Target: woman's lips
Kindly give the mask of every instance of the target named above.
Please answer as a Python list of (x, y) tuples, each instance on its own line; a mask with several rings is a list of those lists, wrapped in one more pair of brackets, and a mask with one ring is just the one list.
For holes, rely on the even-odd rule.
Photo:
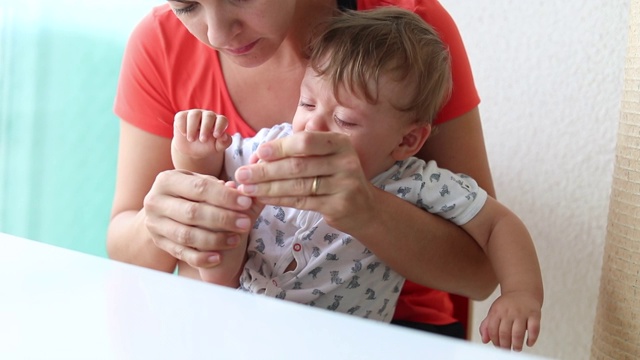
[(259, 40), (255, 40), (255, 41), (247, 45), (241, 47), (230, 49), (232, 48), (225, 48), (225, 51), (230, 54), (235, 56), (244, 55), (250, 52), (255, 46)]

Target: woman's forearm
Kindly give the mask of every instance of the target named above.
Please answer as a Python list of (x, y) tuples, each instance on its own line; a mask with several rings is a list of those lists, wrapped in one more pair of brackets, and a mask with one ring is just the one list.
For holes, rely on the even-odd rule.
[(176, 266), (177, 262), (176, 258), (155, 246), (144, 224), (144, 210), (138, 211), (125, 211), (118, 214), (113, 217), (109, 225), (107, 237), (107, 250), (108, 256), (112, 259), (145, 267), (167, 272), (173, 272)]
[(393, 269), (412, 281), (433, 288), (465, 296), (477, 300), (482, 300), (489, 296), (497, 285), (497, 280), (487, 257), (478, 244), (461, 228), (450, 222), (420, 209), (414, 205), (381, 190), (376, 189), (375, 193), (377, 208), (372, 212), (376, 217), (352, 234), (361, 241)]

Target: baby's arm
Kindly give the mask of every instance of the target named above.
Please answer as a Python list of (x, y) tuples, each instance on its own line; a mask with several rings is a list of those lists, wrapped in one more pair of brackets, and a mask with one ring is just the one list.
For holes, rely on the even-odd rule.
[(224, 163), (224, 151), (231, 143), (231, 138), (225, 131), (228, 125), (228, 120), (223, 116), (210, 111), (195, 109), (178, 112), (175, 116), (174, 123), (174, 134), (171, 147), (172, 161), (176, 169), (183, 169), (203, 174), (219, 177)]
[(522, 349), (526, 331), (528, 346), (533, 346), (539, 334), (543, 293), (542, 277), (534, 245), (530, 235), (522, 221), (511, 211), (493, 198), (488, 197), (484, 206), (474, 218), (462, 226), (482, 247), (490, 259), (500, 283), (501, 295), (492, 305), (487, 316), (481, 324), (480, 329), (483, 343), (491, 341), (497, 346), (505, 348), (512, 348), (518, 352)]
[[(246, 251), (249, 237), (249, 233), (240, 233), (238, 240), (238, 245), (234, 248), (230, 250), (225, 250), (219, 251), (221, 258), (220, 264), (209, 268), (198, 268), (201, 279), (206, 282), (236, 288), (240, 287), (240, 276), (246, 261)], [(255, 203), (250, 210), (249, 215), (254, 221), (261, 210), (262, 206)], [(225, 186), (236, 188), (236, 184), (231, 181), (227, 181)]]
[[(172, 160), (175, 168), (220, 177), (224, 163), (224, 153), (231, 143), (231, 138), (225, 131), (228, 125), (228, 121), (225, 117), (210, 111), (196, 109), (178, 112), (174, 120), (174, 133), (171, 149)], [(240, 234), (239, 245), (232, 250), (219, 251), (221, 258), (220, 265), (209, 268), (198, 268), (202, 280), (212, 283), (237, 288), (239, 284), (239, 277), (245, 261), (248, 234)], [(226, 186), (236, 187), (232, 182), (227, 182)]]

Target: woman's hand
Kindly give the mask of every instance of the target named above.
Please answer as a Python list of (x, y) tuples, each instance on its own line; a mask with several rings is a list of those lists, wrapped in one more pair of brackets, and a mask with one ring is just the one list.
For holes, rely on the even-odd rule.
[[(317, 211), (322, 214), (329, 225), (358, 239), (390, 267), (410, 280), (426, 286), (478, 299), (487, 297), (495, 286), (495, 278), (491, 273), (491, 267), (479, 246), (461, 228), (446, 220), (422, 210), (406, 201), (373, 186), (365, 176), (355, 151), (346, 135), (337, 133), (304, 131), (263, 144), (257, 150), (256, 159), (263, 160), (240, 168), (235, 172), (235, 179), (240, 185), (239, 190), (265, 204)], [(318, 181), (314, 195), (314, 181), (317, 175)]]
[(329, 225), (346, 232), (369, 222), (372, 217), (371, 211), (375, 209), (372, 205), (375, 188), (364, 175), (359, 159), (347, 135), (330, 132), (318, 132), (304, 131), (263, 144), (257, 150), (254, 160), (262, 160), (254, 164), (243, 166), (235, 172), (235, 180), (242, 185), (238, 189), (247, 195), (257, 197), (260, 201), (271, 205), (284, 206), (316, 211), (322, 214)]
[(224, 182), (214, 177), (180, 170), (168, 170), (159, 174), (144, 201), (145, 224), (156, 246), (193, 267), (207, 268), (218, 265), (221, 261), (219, 252), (235, 248), (240, 240), (239, 234), (249, 232), (262, 207), (250, 198), (241, 194), (233, 187), (225, 186)]

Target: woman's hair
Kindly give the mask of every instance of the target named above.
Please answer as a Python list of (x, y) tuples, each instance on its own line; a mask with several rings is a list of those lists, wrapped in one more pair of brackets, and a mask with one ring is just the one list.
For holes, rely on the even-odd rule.
[[(321, 76), (327, 77), (335, 92), (342, 86), (352, 92), (363, 94), (368, 102), (377, 103), (377, 86), (381, 74), (390, 75), (390, 80), (407, 83), (407, 97), (402, 104), (391, 104), (401, 111), (414, 112), (417, 121), (431, 123), (450, 95), (452, 85), (449, 52), (435, 31), (419, 16), (409, 11), (395, 7), (383, 7), (365, 11), (346, 11), (330, 19), (327, 23), (323, 23), (311, 41), (308, 54), (311, 68)], [(371, 90), (371, 84), (376, 84), (375, 88)]]

